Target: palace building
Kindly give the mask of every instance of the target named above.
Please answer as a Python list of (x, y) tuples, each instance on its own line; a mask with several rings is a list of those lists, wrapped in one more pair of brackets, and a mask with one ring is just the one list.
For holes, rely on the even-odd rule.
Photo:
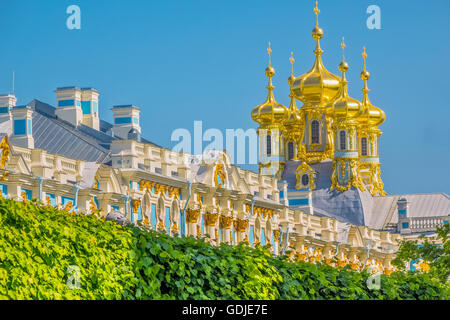
[[(384, 112), (370, 103), (367, 84), (369, 73), (366, 69), (364, 53), (363, 96), (361, 102), (348, 96), (346, 74), (349, 67), (344, 57), (339, 67), (342, 76), (332, 75), (323, 65), (320, 44), (323, 32), (318, 23), (319, 10), (316, 5), (316, 25), (312, 34), (317, 43), (314, 66), (307, 74), (295, 78), (291, 57), (292, 73), (289, 79), (291, 103), (288, 108), (276, 102), (272, 82), (275, 72), (270, 62), (271, 50), (269, 45), (269, 65), (266, 71), (269, 83), (267, 100), (252, 111), (252, 118), (259, 124), (260, 154), (260, 169), (258, 173), (234, 166), (225, 151), (209, 151), (200, 156), (176, 152), (153, 143), (143, 137), (139, 107), (131, 104), (112, 107), (113, 123), (101, 120), (99, 112), (100, 94), (95, 88), (69, 87), (56, 88), (55, 106), (36, 100), (19, 106), (14, 94), (0, 95), (0, 188), (2, 197), (22, 201), (35, 199), (43, 206), (54, 206), (74, 214), (98, 214), (103, 218), (119, 214), (132, 224), (177, 236), (204, 237), (213, 244), (227, 243), (233, 245), (244, 241), (252, 245), (268, 245), (275, 255), (290, 252), (292, 258), (313, 262), (325, 262), (331, 265), (349, 265), (356, 270), (372, 267), (389, 274), (394, 269), (390, 262), (402, 238), (432, 231), (438, 226), (449, 221), (450, 199), (446, 194), (390, 196), (384, 193), (378, 151), (381, 132), (379, 127), (385, 120)], [(304, 104), (297, 109), (296, 99)]]
[[(415, 235), (434, 231), (437, 226), (448, 222), (450, 211), (450, 197), (445, 194), (424, 194), (395, 196), (386, 194), (381, 176), (381, 168), (379, 154), (381, 132), (379, 128), (386, 118), (384, 111), (370, 103), (368, 83), (370, 75), (366, 68), (367, 53), (364, 47), (361, 77), (363, 84), (361, 101), (350, 97), (348, 91), (349, 83), (345, 75), (350, 66), (345, 60), (345, 43), (342, 39), (342, 61), (339, 65), (340, 76), (333, 74), (326, 69), (322, 60), (323, 51), (319, 43), (325, 32), (319, 26), (319, 10), (316, 2), (316, 25), (311, 34), (316, 43), (314, 54), (314, 64), (310, 70), (301, 76), (295, 77), (293, 67), (295, 61), (291, 52), (291, 75), (288, 80), (290, 91), (290, 104), (288, 108), (275, 101), (272, 81), (275, 71), (270, 61), (272, 50), (268, 44), (269, 64), (265, 72), (269, 82), (267, 87), (268, 95), (264, 103), (255, 107), (251, 113), (252, 119), (260, 125), (258, 129), (260, 152), (260, 174), (272, 176), (287, 183), (287, 194), (289, 206), (317, 216), (326, 216), (357, 225), (362, 225), (379, 230), (387, 230), (407, 235)], [(297, 100), (303, 104), (297, 108)]]

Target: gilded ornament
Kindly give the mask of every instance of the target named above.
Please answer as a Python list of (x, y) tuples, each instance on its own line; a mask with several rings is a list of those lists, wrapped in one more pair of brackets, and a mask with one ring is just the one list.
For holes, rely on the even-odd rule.
[(186, 212), (186, 219), (187, 223), (197, 223), (198, 219), (200, 215), (200, 210), (187, 209)]
[(207, 213), (205, 214), (204, 215), (204, 219), (206, 226), (215, 226), (218, 220), (219, 215), (217, 214), (219, 213)]

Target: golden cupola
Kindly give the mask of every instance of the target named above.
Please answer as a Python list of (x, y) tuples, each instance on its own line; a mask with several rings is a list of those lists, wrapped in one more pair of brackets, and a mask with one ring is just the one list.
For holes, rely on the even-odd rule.
[(361, 74), (361, 78), (364, 82), (364, 86), (362, 90), (363, 96), (362, 103), (363, 111), (362, 115), (358, 119), (361, 124), (366, 125), (370, 127), (377, 127), (382, 124), (385, 120), (385, 114), (383, 110), (372, 105), (367, 94), (371, 91), (368, 89), (367, 82), (370, 77), (370, 73), (366, 69), (366, 64), (367, 54), (364, 46), (362, 55), (364, 60), (364, 68)]
[(345, 75), (349, 67), (348, 63), (345, 60), (345, 50), (346, 46), (343, 38), (341, 46), (343, 50), (343, 59), (339, 66), (339, 70), (341, 71), (342, 75), (341, 81), (342, 85), (342, 89), (338, 98), (330, 104), (328, 108), (329, 112), (333, 114), (339, 120), (352, 120), (358, 117), (362, 114), (363, 109), (361, 103), (357, 100), (350, 97), (348, 93), (348, 82)]
[(323, 30), (319, 27), (318, 18), (320, 11), (316, 0), (316, 6), (314, 10), (316, 17), (316, 26), (311, 33), (316, 42), (316, 47), (314, 51), (315, 56), (315, 61), (311, 70), (305, 74), (296, 78), (293, 82), (292, 88), (296, 98), (304, 103), (305, 106), (324, 106), (331, 102), (338, 94), (341, 86), (339, 77), (327, 71), (323, 64), (321, 56), (323, 51), (320, 47), (320, 40), (323, 36)]
[(256, 122), (263, 126), (281, 126), (286, 118), (288, 110), (285, 106), (277, 102), (274, 97), (273, 90), (275, 88), (272, 83), (272, 78), (275, 74), (275, 69), (271, 65), (271, 55), (272, 51), (270, 47), (270, 41), (267, 50), (269, 57), (269, 62), (268, 66), (265, 71), (266, 76), (270, 79), (267, 87), (268, 95), (266, 101), (262, 104), (257, 106), (252, 110), (251, 115), (252, 119)]

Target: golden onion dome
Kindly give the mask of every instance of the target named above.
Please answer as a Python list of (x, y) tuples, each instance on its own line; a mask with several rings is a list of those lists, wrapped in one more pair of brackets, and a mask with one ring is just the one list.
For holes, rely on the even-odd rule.
[(288, 109), (283, 105), (277, 102), (274, 97), (273, 90), (275, 88), (272, 83), (272, 78), (275, 74), (275, 69), (271, 65), (271, 54), (270, 41), (269, 46), (267, 50), (269, 57), (269, 64), (265, 71), (266, 76), (269, 78), (269, 83), (267, 87), (268, 93), (267, 99), (264, 103), (257, 106), (252, 110), (251, 115), (253, 120), (261, 125), (282, 125), (285, 120), (287, 116)]
[[(342, 73), (341, 84), (342, 82), (342, 89), (339, 97), (334, 101), (330, 104), (329, 108), (332, 113), (339, 119), (353, 119), (359, 117), (363, 111), (361, 103), (357, 100), (350, 97), (348, 93), (348, 82), (346, 79), (345, 74), (349, 67), (347, 62), (345, 62), (345, 56), (343, 52), (343, 61), (339, 64), (339, 69)], [(341, 47), (345, 53), (345, 47), (344, 38)]]
[(311, 33), (316, 42), (316, 47), (314, 51), (315, 56), (315, 61), (312, 69), (303, 75), (296, 78), (293, 82), (292, 88), (296, 98), (301, 101), (306, 105), (325, 105), (332, 101), (339, 93), (341, 85), (339, 77), (329, 72), (324, 66), (321, 57), (323, 51), (320, 47), (320, 40), (323, 36), (323, 30), (319, 27), (318, 20), (318, 16), (320, 13), (316, 1), (316, 6), (314, 10), (316, 17), (316, 26)]
[(382, 124), (385, 120), (386, 116), (383, 110), (379, 108), (372, 105), (368, 96), (368, 93), (371, 91), (368, 89), (367, 82), (370, 77), (370, 73), (366, 69), (366, 61), (367, 55), (364, 47), (363, 49), (364, 69), (361, 73), (361, 78), (364, 82), (364, 87), (362, 90), (363, 96), (362, 103), (363, 111), (362, 115), (357, 119), (361, 124), (365, 124), (371, 127), (377, 127)]

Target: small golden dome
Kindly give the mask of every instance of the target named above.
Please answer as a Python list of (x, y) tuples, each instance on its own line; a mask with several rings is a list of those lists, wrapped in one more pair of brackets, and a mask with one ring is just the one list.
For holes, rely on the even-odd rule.
[(362, 104), (363, 111), (361, 115), (358, 119), (359, 122), (364, 125), (368, 125), (370, 127), (377, 127), (382, 124), (385, 120), (386, 116), (384, 111), (379, 108), (372, 105), (368, 96), (368, 93), (371, 91), (368, 89), (367, 82), (370, 77), (370, 73), (366, 69), (366, 61), (367, 55), (364, 47), (362, 56), (364, 60), (364, 69), (361, 73), (361, 78), (364, 82), (364, 86), (362, 90), (363, 95)]
[(292, 85), (292, 89), (296, 98), (304, 103), (304, 105), (326, 105), (336, 98), (341, 88), (339, 77), (327, 71), (322, 62), (321, 55), (323, 52), (320, 46), (320, 40), (323, 36), (323, 31), (318, 24), (318, 16), (320, 12), (316, 3), (316, 7), (314, 11), (316, 14), (316, 26), (311, 33), (316, 42), (316, 49), (313, 51), (316, 56), (314, 65), (310, 71), (303, 75), (296, 78), (295, 79)]
[(300, 110), (297, 108), (294, 95), (291, 92), (290, 96), (291, 100), (289, 108), (287, 113), (287, 117), (284, 123), (286, 127), (298, 125), (301, 123), (302, 119)]
[(346, 79), (345, 74), (349, 67), (347, 62), (345, 62), (345, 57), (344, 52), (346, 47), (343, 39), (341, 46), (343, 50), (343, 61), (340, 63), (339, 68), (342, 73), (341, 84), (342, 82), (342, 88), (340, 96), (329, 106), (330, 111), (339, 119), (346, 119), (348, 120), (356, 118), (360, 116), (363, 110), (361, 103), (357, 100), (352, 98), (348, 95), (348, 82)]
[(264, 72), (269, 79), (269, 83), (267, 87), (268, 95), (266, 101), (262, 104), (257, 106), (252, 110), (251, 115), (253, 120), (261, 125), (280, 125), (280, 127), (287, 117), (288, 109), (283, 105), (277, 102), (274, 97), (273, 90), (275, 88), (272, 83), (272, 78), (275, 74), (275, 69), (271, 66), (271, 62), (270, 60), (272, 51), (270, 47), (270, 41), (269, 46), (267, 50), (269, 57), (269, 65)]

